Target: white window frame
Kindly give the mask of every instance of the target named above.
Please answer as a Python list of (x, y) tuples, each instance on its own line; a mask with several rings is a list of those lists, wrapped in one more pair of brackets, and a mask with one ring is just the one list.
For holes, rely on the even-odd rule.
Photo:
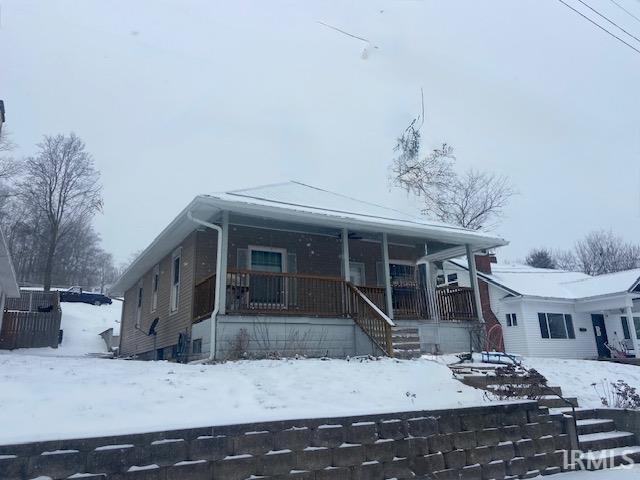
[(142, 312), (143, 298), (144, 291), (143, 284), (142, 280), (140, 280), (137, 285), (136, 294), (136, 300), (135, 325), (136, 329), (140, 328)]
[[(574, 315), (570, 313), (546, 312), (538, 312), (538, 323), (539, 321), (539, 315), (544, 315), (547, 329), (548, 337), (544, 337), (539, 327), (538, 329), (542, 340), (576, 340), (575, 325), (574, 319)], [(562, 315), (564, 331), (565, 331), (565, 338), (554, 337), (551, 336), (551, 330), (549, 320), (549, 315)], [(573, 329), (573, 337), (570, 337), (567, 325), (567, 316), (571, 317), (571, 322)]]
[(364, 262), (355, 261), (351, 261), (349, 262), (350, 274), (349, 278), (351, 282), (351, 277), (352, 265), (357, 267), (357, 268), (361, 269), (362, 275), (362, 281), (363, 281), (362, 285), (355, 285), (358, 286), (365, 286), (367, 285), (366, 280), (366, 266)]
[(389, 259), (389, 266), (393, 265), (391, 264), (409, 266), (413, 267), (413, 278), (414, 282), (416, 280), (416, 276), (418, 271), (416, 262), (410, 261), (412, 260), (407, 260)]
[(152, 273), (151, 282), (151, 290), (152, 294), (151, 303), (151, 312), (155, 312), (157, 309), (159, 283), (160, 269), (158, 264), (153, 269)]
[(509, 327), (517, 327), (518, 325), (517, 314), (515, 313), (507, 313), (506, 316), (506, 326)]
[[(180, 291), (182, 275), (182, 248), (178, 248), (172, 253), (171, 262), (171, 272), (170, 285), (171, 289), (170, 296), (170, 313), (172, 314), (177, 312), (179, 308), (180, 295)], [(175, 260), (179, 258), (179, 266), (178, 279), (177, 283), (174, 283), (175, 273)]]
[(283, 248), (274, 247), (270, 247), (255, 245), (248, 245), (248, 257), (247, 261), (248, 263), (247, 270), (253, 270), (252, 265), (252, 251), (276, 252), (281, 254), (281, 269), (282, 273), (287, 273), (287, 250)]
[[(253, 270), (252, 259), (252, 251), (275, 252), (281, 254), (281, 273), (287, 273), (287, 258), (288, 253), (285, 248), (261, 246), (259, 245), (248, 245), (247, 250), (248, 250), (247, 261), (247, 270), (252, 271), (261, 272), (258, 270)], [(283, 280), (285, 287), (282, 303), (270, 303), (270, 305), (279, 306), (284, 309), (288, 305), (289, 299), (288, 282)], [(255, 304), (250, 301), (250, 305)], [(272, 272), (264, 272), (267, 273), (274, 273)], [(265, 303), (263, 302), (255, 302), (258, 303)]]

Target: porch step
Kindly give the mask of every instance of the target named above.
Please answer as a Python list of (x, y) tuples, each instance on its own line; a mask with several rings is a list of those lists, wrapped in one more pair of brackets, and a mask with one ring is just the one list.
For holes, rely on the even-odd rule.
[(601, 470), (629, 464), (629, 461), (636, 463), (640, 462), (640, 446), (628, 446), (611, 449), (598, 451), (585, 452), (581, 457), (582, 462), (587, 470)]
[(579, 443), (580, 449), (584, 451), (603, 450), (632, 446), (636, 444), (635, 436), (632, 432), (614, 431), (605, 432), (582, 435), (579, 435)]
[[(575, 408), (576, 421), (579, 421), (589, 419), (593, 419), (597, 418), (597, 414), (596, 410), (588, 408)], [(554, 414), (558, 413), (568, 415), (572, 415), (572, 408), (564, 406), (561, 408), (553, 408), (549, 411)]]
[(607, 419), (586, 419), (582, 420), (577, 420), (577, 426), (578, 434), (583, 435), (606, 432), (615, 431), (615, 424), (613, 420)]

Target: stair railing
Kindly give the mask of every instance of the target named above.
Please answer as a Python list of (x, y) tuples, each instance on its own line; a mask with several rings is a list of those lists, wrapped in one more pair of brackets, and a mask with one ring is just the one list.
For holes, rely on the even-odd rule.
[(351, 282), (345, 282), (349, 293), (349, 306), (350, 314), (354, 321), (384, 353), (390, 357), (394, 356), (392, 337), (392, 328), (396, 325), (393, 321)]

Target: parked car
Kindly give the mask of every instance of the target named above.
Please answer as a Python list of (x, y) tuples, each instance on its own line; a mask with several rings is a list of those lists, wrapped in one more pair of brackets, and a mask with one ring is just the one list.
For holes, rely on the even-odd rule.
[(98, 293), (86, 292), (80, 287), (72, 287), (67, 290), (60, 292), (60, 302), (79, 302), (99, 306), (103, 304), (112, 304), (112, 299), (105, 295)]

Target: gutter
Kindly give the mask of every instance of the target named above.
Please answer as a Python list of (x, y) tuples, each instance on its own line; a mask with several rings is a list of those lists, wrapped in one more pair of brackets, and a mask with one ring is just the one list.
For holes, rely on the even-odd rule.
[(187, 211), (187, 218), (195, 223), (214, 230), (217, 232), (217, 245), (216, 268), (215, 294), (214, 307), (211, 317), (211, 326), (210, 341), (211, 345), (210, 350), (209, 360), (214, 361), (216, 356), (217, 322), (217, 317), (220, 307), (220, 291), (221, 273), (222, 251), (222, 227), (193, 217), (191, 210)]

